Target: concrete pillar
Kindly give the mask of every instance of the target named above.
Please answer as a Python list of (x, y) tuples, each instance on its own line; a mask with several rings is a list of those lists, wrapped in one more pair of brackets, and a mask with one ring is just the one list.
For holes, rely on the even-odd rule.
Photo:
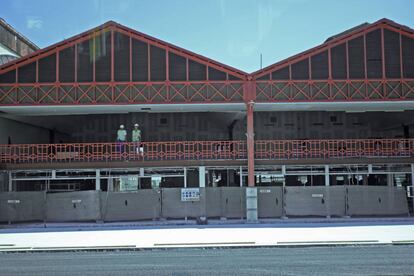
[(394, 175), (392, 173), (388, 173), (387, 176), (387, 184), (389, 187), (393, 187), (394, 185)]
[(141, 180), (144, 176), (145, 175), (144, 168), (140, 168), (139, 170), (138, 185), (138, 189), (141, 189), (142, 188), (141, 185), (142, 180)]
[(326, 217), (328, 218), (332, 217), (330, 215), (330, 180), (329, 169), (329, 165), (325, 165), (324, 167), (325, 177), (326, 197), (325, 199), (326, 213)]
[(325, 171), (325, 186), (330, 186), (330, 182), (329, 169), (329, 165), (325, 165), (324, 167)]
[(371, 174), (372, 174), (372, 164), (368, 164), (368, 175)]
[(199, 187), (204, 188), (205, 188), (206, 185), (205, 180), (205, 166), (200, 166), (199, 169)]
[(257, 187), (247, 187), (246, 190), (246, 217), (248, 222), (257, 222), (258, 218), (258, 214), (257, 193)]
[(109, 178), (108, 179), (108, 188), (107, 186), (108, 191), (113, 191), (114, 190), (113, 183), (113, 178), (111, 177)]
[(413, 196), (414, 190), (414, 164), (411, 164), (411, 195), (413, 198), (412, 198), (413, 210), (412, 208), (413, 212), (414, 213), (414, 197), (413, 197), (414, 195)]
[(95, 190), (100, 191), (101, 189), (101, 184), (100, 169), (96, 169), (95, 187)]
[(243, 185), (243, 173), (242, 166), (240, 166), (239, 173), (239, 177), (240, 187), (244, 186)]
[(199, 166), (199, 177), (200, 197), (200, 204), (201, 212), (200, 216), (204, 218), (202, 219), (206, 219), (207, 209), (206, 202), (207, 192), (205, 186), (206, 188), (206, 171), (205, 166)]
[(187, 169), (188, 168), (184, 167), (184, 188), (187, 188)]
[(13, 186), (12, 173), (10, 170), (8, 173), (8, 191), (11, 192), (13, 191)]

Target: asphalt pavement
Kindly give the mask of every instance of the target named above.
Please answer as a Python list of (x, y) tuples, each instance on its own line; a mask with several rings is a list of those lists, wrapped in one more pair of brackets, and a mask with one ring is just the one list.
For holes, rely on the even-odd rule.
[(210, 276), (217, 275), (360, 275), (414, 275), (414, 245), (399, 246), (393, 245), (384, 246), (355, 246), (280, 248), (217, 248), (199, 249), (193, 248), (136, 250), (132, 251), (82, 252), (0, 253), (0, 275), (149, 275), (169, 275), (173, 276), (206, 275)]

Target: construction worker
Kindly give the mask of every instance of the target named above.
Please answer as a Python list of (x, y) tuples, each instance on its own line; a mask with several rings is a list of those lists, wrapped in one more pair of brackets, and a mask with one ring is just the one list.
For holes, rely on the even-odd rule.
[(135, 123), (134, 125), (134, 129), (132, 131), (132, 142), (134, 143), (135, 151), (137, 154), (140, 153), (140, 149), (141, 135), (141, 130), (139, 128), (139, 124)]
[(123, 124), (121, 124), (118, 131), (117, 132), (117, 142), (119, 143), (118, 148), (119, 146), (119, 152), (123, 153), (124, 151), (124, 143), (126, 142), (127, 132)]

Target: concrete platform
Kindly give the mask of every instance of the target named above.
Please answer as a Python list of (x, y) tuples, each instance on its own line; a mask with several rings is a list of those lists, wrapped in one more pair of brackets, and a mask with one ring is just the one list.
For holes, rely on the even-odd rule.
[(349, 245), (402, 244), (414, 244), (414, 218), (370, 218), (348, 219), (317, 219), (307, 218), (305, 219), (269, 220), (254, 224), (241, 223), (241, 221), (210, 221), (208, 225), (198, 225), (193, 221), (161, 221), (141, 223), (121, 223), (97, 224), (93, 223), (75, 224), (64, 223), (46, 224), (31, 224), (7, 226), (3, 225), (0, 231), (0, 251), (36, 251), (99, 250), (122, 249), (128, 250), (162, 248), (211, 247), (238, 247), (291, 246)]

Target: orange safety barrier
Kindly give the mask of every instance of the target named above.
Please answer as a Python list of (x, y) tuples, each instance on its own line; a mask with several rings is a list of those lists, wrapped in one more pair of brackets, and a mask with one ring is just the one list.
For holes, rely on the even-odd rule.
[[(247, 146), (245, 141), (169, 141), (171, 142), (111, 143), (82, 143), (60, 144), (28, 144), (0, 145), (0, 163), (79, 162), (105, 162), (131, 160), (163, 161), (170, 160), (247, 160)], [(340, 139), (336, 140), (255, 140), (255, 159), (260, 160), (307, 159), (352, 158), (405, 157), (414, 156), (414, 139)]]

